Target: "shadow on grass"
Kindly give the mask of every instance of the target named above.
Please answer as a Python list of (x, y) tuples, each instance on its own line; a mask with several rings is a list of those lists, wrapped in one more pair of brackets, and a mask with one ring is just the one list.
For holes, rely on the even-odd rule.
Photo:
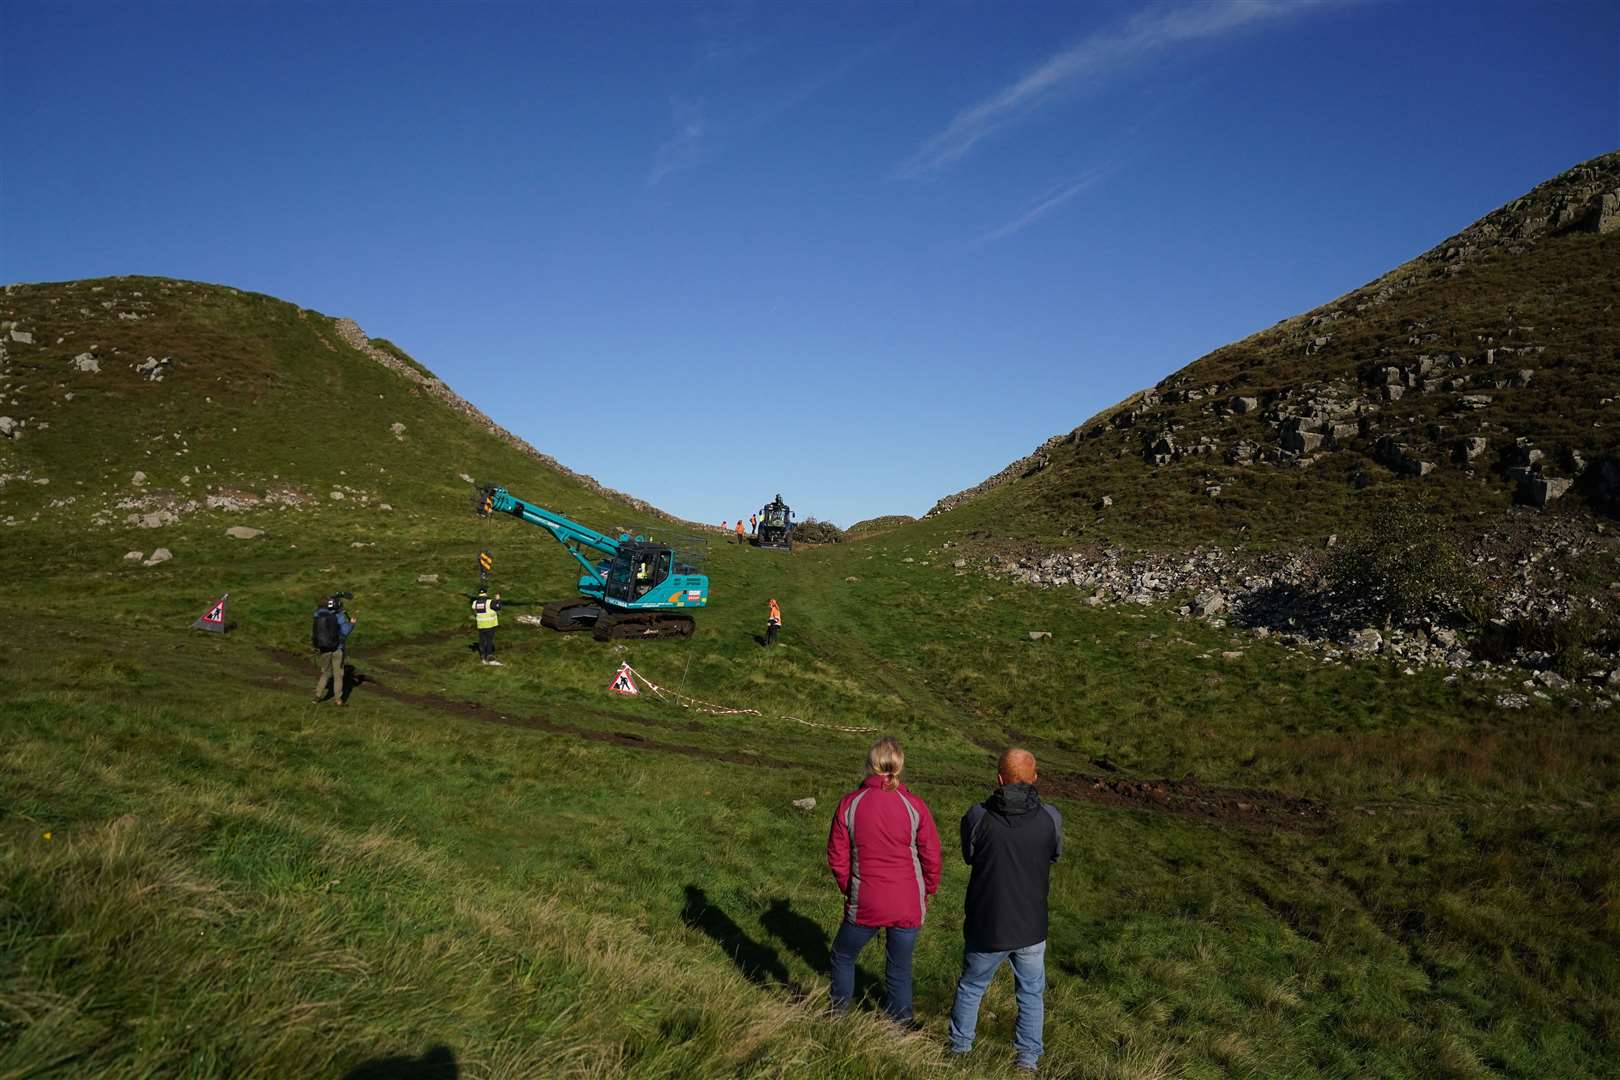
[(760, 919), (761, 924), (767, 932), (795, 954), (818, 975), (830, 975), (830, 947), (827, 933), (817, 922), (794, 911), (789, 900), (776, 897), (770, 901), (767, 909)]
[(722, 910), (711, 904), (704, 890), (690, 884), (685, 887), (685, 900), (680, 917), (687, 926), (700, 931), (720, 945), (742, 974), (751, 981), (762, 986), (774, 983), (785, 986), (791, 985), (788, 972), (775, 950), (749, 937), (735, 921)]
[(397, 1055), (365, 1061), (344, 1074), (343, 1080), (458, 1080), (460, 1072), (453, 1050), (442, 1044), (426, 1050), (420, 1057)]

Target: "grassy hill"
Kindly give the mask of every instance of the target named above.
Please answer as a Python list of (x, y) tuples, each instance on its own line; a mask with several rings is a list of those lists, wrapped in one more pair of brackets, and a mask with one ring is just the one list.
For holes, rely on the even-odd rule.
[[(376, 340), (410, 372), (384, 364), (328, 317), (234, 290), (149, 278), (8, 289), (3, 407), (23, 436), (0, 441), (0, 538), (0, 1076), (949, 1077), (1011, 1075), (1012, 991), (1003, 974), (986, 1001), (979, 1046), (965, 1064), (942, 1054), (967, 872), (952, 858), (915, 960), (921, 1033), (896, 1033), (869, 1008), (838, 1024), (821, 1019), (827, 951), (840, 903), (821, 862), (829, 808), (860, 774), (869, 727), (898, 735), (908, 748), (908, 783), (931, 804), (945, 831), (990, 788), (994, 752), (1016, 740), (1040, 756), (1043, 792), (1065, 812), (1068, 845), (1054, 875), (1045, 1072), (1058, 1077), (1611, 1076), (1620, 1062), (1619, 736), (1607, 714), (1537, 702), (1512, 715), (1495, 706), (1499, 681), (1316, 662), (1278, 645), (1157, 611), (1094, 608), (957, 567), (963, 519), (1044, 479), (1040, 473), (943, 516), (788, 555), (711, 542), (712, 602), (689, 641), (608, 645), (515, 623), (572, 584), (572, 563), (536, 530), (473, 518), (465, 472), (601, 526), (657, 517), (533, 456), (433, 389), (424, 368)], [(309, 609), (339, 586), (356, 592), (351, 706), (310, 705)], [(474, 663), (466, 597), (479, 544), (493, 544), (506, 607), (499, 669)], [(187, 629), (208, 601), (229, 589), (240, 629), (223, 637)], [(605, 692), (625, 660), (682, 703)], [(760, 648), (766, 597), (784, 606), (784, 645)], [(174, 558), (150, 566), (123, 556), (161, 546)], [(876, 993), (882, 959), (867, 955), (863, 985)]]
[(979, 486), (940, 501), (933, 515), (951, 511), (962, 529), (1051, 543), (1082, 541), (1155, 549), (1204, 543), (1286, 546), (1319, 541), (1363, 515), (1368, 504), (1387, 497), (1423, 500), (1451, 527), (1472, 531), (1497, 525), (1515, 505), (1549, 503), (1548, 514), (1581, 516), (1612, 512), (1620, 499), (1620, 321), (1615, 306), (1620, 284), (1620, 152), (1580, 164), (1367, 286), (1202, 357), (1067, 434), (1056, 436)]

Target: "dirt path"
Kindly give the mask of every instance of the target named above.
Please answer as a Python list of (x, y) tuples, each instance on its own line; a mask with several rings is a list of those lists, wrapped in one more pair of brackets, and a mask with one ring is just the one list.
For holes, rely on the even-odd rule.
[[(1113, 807), (1145, 810), (1222, 825), (1270, 830), (1317, 831), (1327, 828), (1333, 819), (1326, 803), (1266, 790), (1204, 786), (1191, 777), (1180, 780), (1142, 779), (1075, 772), (1057, 772), (1042, 775), (1041, 790), (1054, 797)], [(364, 693), (374, 693), (389, 699), (444, 714), (626, 747), (713, 761), (789, 770), (808, 768), (804, 764), (772, 757), (664, 741), (629, 732), (599, 729), (566, 722), (544, 715), (507, 712), (476, 702), (397, 686), (418, 673), (373, 652), (374, 659), (359, 685)], [(280, 666), (305, 676), (311, 668), (308, 657), (277, 648), (266, 651)], [(606, 709), (587, 709), (583, 712), (610, 725), (624, 723), (625, 716)], [(410, 639), (410, 644), (423, 644), (465, 635), (460, 630)], [(974, 742), (989, 750), (1000, 750), (1000, 742), (974, 738)], [(685, 731), (705, 731), (704, 725), (688, 720)], [(637, 717), (639, 723), (657, 722)]]
[[(362, 674), (357, 685), (366, 694), (374, 693), (388, 699), (442, 713), (501, 725), (542, 731), (637, 749), (685, 756), (699, 759), (781, 769), (802, 769), (805, 765), (765, 755), (719, 750), (651, 739), (635, 733), (606, 731), (572, 724), (536, 714), (521, 715), (502, 711), (477, 702), (399, 688), (375, 674)], [(280, 649), (266, 649), (267, 654), (283, 667), (307, 676), (312, 667), (308, 657)], [(590, 713), (610, 722), (623, 722), (624, 717), (605, 710), (594, 710)]]
[(1206, 787), (1190, 777), (1179, 781), (1164, 779), (1146, 780), (1079, 773), (1043, 774), (1040, 784), (1042, 790), (1054, 796), (1107, 805), (1151, 810), (1221, 824), (1255, 828), (1312, 831), (1328, 828), (1333, 819), (1326, 803), (1261, 789)]

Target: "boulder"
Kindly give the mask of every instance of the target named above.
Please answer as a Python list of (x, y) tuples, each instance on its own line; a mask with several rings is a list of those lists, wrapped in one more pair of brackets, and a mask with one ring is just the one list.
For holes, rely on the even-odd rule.
[(1522, 478), (1519, 485), (1519, 493), (1521, 500), (1537, 507), (1544, 507), (1549, 503), (1561, 497), (1568, 491), (1572, 484), (1571, 479), (1545, 476), (1528, 475)]
[(1051, 639), (1052, 635), (1047, 631), (1029, 631), (1028, 636), (1031, 641), (1037, 641), (1045, 639)]
[(14, 438), (20, 426), (18, 422), (9, 416), (0, 416), (0, 436), (8, 438)]
[(124, 561), (129, 562), (141, 562), (145, 557), (145, 553), (138, 550), (133, 550), (126, 553), (123, 557)]
[(132, 476), (130, 481), (131, 485), (137, 487), (144, 486), (147, 482), (147, 475), (142, 471), (137, 470)]
[(32, 332), (27, 332), (12, 328), (10, 331), (10, 337), (12, 341), (23, 344), (33, 344)]
[(1349, 647), (1352, 652), (1364, 655), (1375, 653), (1381, 648), (1383, 641), (1381, 633), (1375, 628), (1365, 628), (1354, 632), (1350, 636)]
[(142, 565), (150, 567), (170, 560), (174, 557), (168, 548), (160, 547), (153, 551), (151, 555), (143, 561)]
[(1302, 453), (1308, 453), (1320, 449), (1324, 437), (1320, 434), (1298, 430), (1291, 430), (1283, 433), (1281, 443), (1284, 449)]
[(342, 491), (334, 490), (329, 493), (329, 498), (334, 501), (341, 501), (346, 497)]
[(403, 435), (407, 427), (401, 422), (394, 422), (390, 428), (391, 432), (398, 438), (403, 440)]
[(100, 369), (98, 360), (92, 353), (84, 352), (73, 358), (72, 363), (77, 370), (84, 373), (99, 373)]
[(792, 806), (802, 812), (807, 813), (814, 811), (817, 805), (817, 800), (813, 797), (808, 797), (792, 800)]
[(245, 526), (233, 526), (225, 529), (225, 535), (233, 539), (250, 540), (263, 535), (263, 530)]
[(437, 584), (439, 581), (439, 575), (435, 573), (433, 574), (419, 574), (417, 577), (417, 583), (424, 584)]
[(1209, 590), (1197, 596), (1192, 605), (1194, 611), (1201, 616), (1210, 617), (1217, 614), (1226, 609), (1227, 603), (1225, 596), (1217, 590)]
[(1105, 509), (1111, 507), (1114, 501), (1110, 495), (1103, 495), (1096, 504), (1098, 509)]
[(1488, 447), (1488, 441), (1482, 437), (1469, 437), (1461, 440), (1457, 443), (1454, 453), (1455, 459), (1462, 464), (1471, 461), (1482, 455)]
[(1257, 411), (1259, 407), (1259, 399), (1252, 397), (1235, 397), (1231, 399), (1230, 406), (1233, 412), (1242, 414)]

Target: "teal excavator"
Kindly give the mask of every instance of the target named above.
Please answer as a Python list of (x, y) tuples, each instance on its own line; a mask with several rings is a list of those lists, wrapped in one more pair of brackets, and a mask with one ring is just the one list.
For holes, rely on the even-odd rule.
[[(477, 507), (481, 518), (503, 513), (547, 530), (585, 570), (578, 581), (579, 596), (543, 605), (541, 620), (546, 627), (565, 632), (591, 629), (596, 640), (681, 638), (691, 636), (696, 624), (689, 610), (707, 606), (709, 579), (701, 573), (702, 541), (691, 537), (678, 546), (627, 533), (612, 537), (512, 495), (500, 486), (481, 487)], [(487, 574), (493, 562), (487, 552), (480, 554), (481, 571)]]

